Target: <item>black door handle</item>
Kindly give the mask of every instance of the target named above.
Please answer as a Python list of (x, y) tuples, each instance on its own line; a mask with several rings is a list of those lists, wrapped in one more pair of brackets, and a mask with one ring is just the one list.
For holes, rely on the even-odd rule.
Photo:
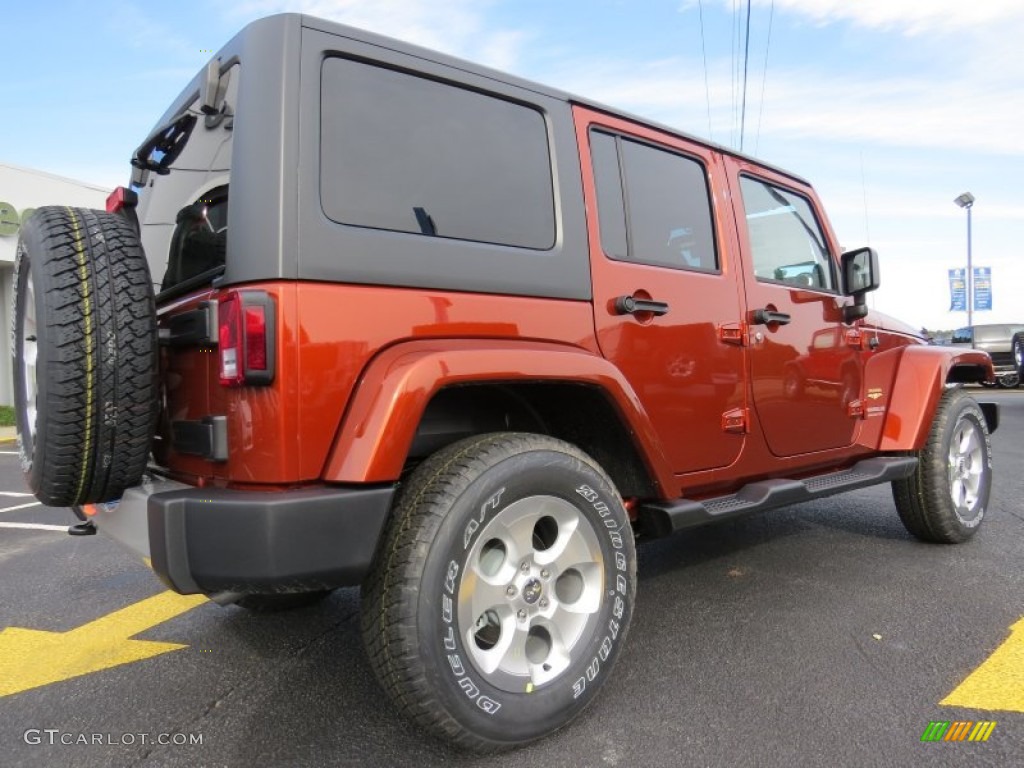
[(790, 323), (792, 318), (790, 314), (762, 308), (753, 311), (753, 325), (771, 325), (769, 324), (784, 325)]
[(651, 300), (635, 298), (627, 295), (617, 297), (614, 302), (614, 306), (616, 314), (633, 314), (647, 312), (658, 316), (667, 314), (669, 311), (669, 307), (668, 303)]

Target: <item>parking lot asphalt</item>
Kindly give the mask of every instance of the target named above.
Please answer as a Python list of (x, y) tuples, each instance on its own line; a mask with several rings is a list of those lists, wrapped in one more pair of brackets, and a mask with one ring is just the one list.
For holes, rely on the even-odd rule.
[[(977, 397), (1002, 403), (1002, 424), (993, 439), (996, 472), (992, 505), (980, 533), (963, 546), (925, 545), (909, 537), (899, 522), (887, 487), (878, 487), (677, 535), (641, 546), (637, 606), (625, 651), (597, 701), (575, 723), (546, 740), (495, 759), (462, 755), (420, 733), (397, 715), (376, 686), (360, 646), (357, 590), (339, 590), (321, 605), (279, 615), (253, 615), (241, 608), (148, 599), (165, 592), (148, 568), (102, 536), (72, 537), (48, 528), (0, 528), (0, 655), (0, 765), (151, 766), (453, 765), (556, 766), (791, 766), (1024, 765), (1024, 712), (989, 707), (1024, 698), (1024, 622), (1010, 649), (1011, 627), (1024, 617), (1024, 392), (978, 391)], [(71, 521), (69, 511), (29, 505), (31, 498), (0, 495), (0, 522), (62, 527)], [(923, 743), (921, 737), (930, 721), (996, 721), (988, 741)], [(996, 651), (1002, 660), (970, 707), (939, 704)], [(14, 446), (0, 445), (0, 493), (24, 493)], [(98, 671), (15, 692), (17, 681), (52, 678), (95, 667)], [(172, 645), (133, 645), (128, 637)]]

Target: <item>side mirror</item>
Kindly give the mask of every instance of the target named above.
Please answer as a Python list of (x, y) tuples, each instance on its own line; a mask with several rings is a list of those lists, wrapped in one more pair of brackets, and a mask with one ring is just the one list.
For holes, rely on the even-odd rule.
[(844, 321), (849, 322), (864, 317), (868, 313), (865, 298), (866, 293), (877, 289), (880, 285), (880, 271), (877, 253), (872, 248), (866, 247), (843, 253), (841, 259), (844, 295), (854, 296), (854, 305), (844, 307)]

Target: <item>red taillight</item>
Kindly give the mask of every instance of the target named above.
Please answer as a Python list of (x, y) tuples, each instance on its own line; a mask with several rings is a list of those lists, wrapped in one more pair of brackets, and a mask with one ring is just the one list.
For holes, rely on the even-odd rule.
[(264, 306), (247, 306), (245, 310), (245, 325), (246, 333), (245, 356), (245, 369), (250, 370), (267, 371), (267, 351), (266, 314)]
[(223, 386), (241, 386), (245, 384), (268, 384), (272, 382), (274, 373), (274, 325), (273, 298), (261, 291), (230, 291), (218, 301), (219, 380)]
[(127, 208), (135, 208), (138, 202), (138, 197), (135, 191), (124, 187), (116, 187), (106, 200), (106, 211), (110, 213), (118, 213)]
[(244, 371), (241, 366), (242, 361), (241, 348), (241, 305), (240, 296), (236, 293), (231, 293), (218, 301), (218, 331), (220, 370), (220, 383), (225, 386), (239, 386), (244, 383)]

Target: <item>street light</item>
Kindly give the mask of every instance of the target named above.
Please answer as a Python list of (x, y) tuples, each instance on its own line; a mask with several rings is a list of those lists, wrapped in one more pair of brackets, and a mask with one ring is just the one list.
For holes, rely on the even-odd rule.
[(973, 327), (973, 278), (972, 255), (971, 210), (976, 198), (969, 192), (965, 192), (957, 197), (954, 201), (959, 207), (966, 209), (967, 213), (967, 279), (966, 283), (967, 301), (967, 318), (969, 327)]

